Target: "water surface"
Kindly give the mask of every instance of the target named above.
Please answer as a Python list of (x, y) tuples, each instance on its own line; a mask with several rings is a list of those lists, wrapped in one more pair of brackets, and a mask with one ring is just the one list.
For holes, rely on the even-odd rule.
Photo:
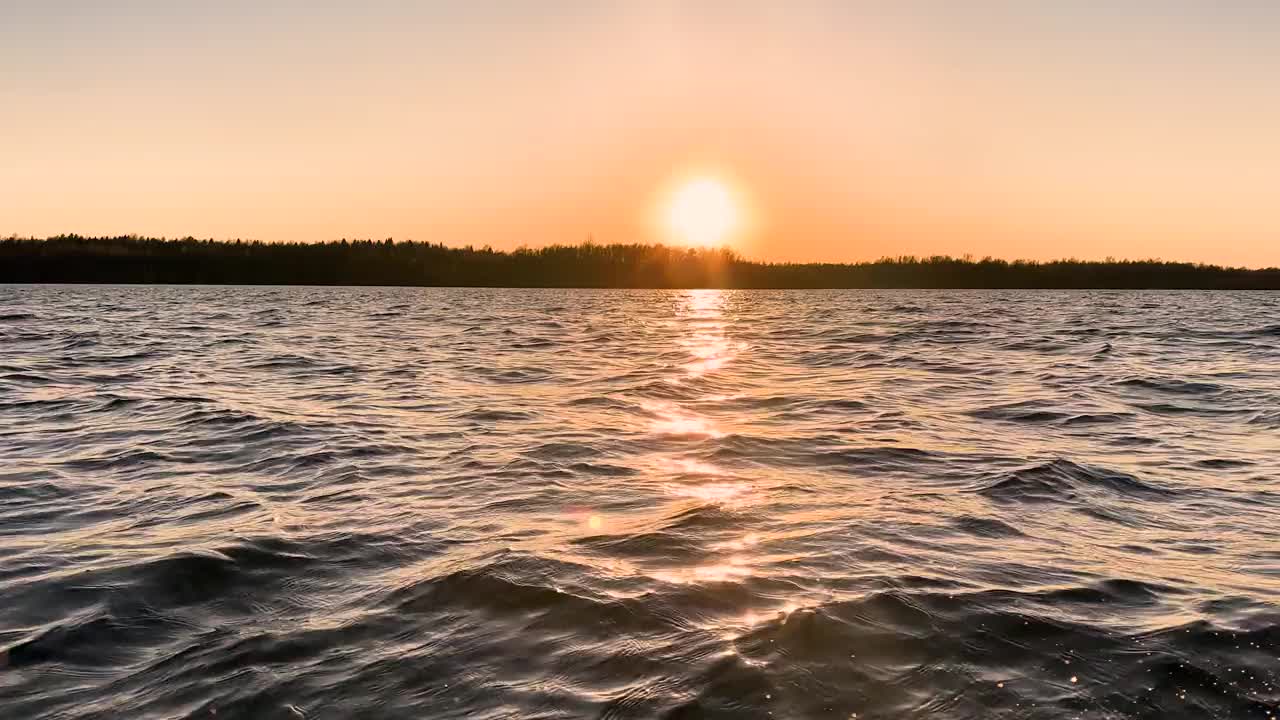
[(0, 718), (1260, 718), (1280, 715), (1280, 294), (1127, 292), (605, 291), (193, 287), (8, 287), (0, 295)]

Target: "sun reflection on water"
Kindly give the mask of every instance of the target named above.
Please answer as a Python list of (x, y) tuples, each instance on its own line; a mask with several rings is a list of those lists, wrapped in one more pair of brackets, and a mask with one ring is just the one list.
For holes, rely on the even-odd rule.
[(693, 358), (683, 366), (688, 377), (698, 377), (721, 369), (732, 360), (737, 345), (730, 342), (725, 333), (726, 325), (723, 318), (725, 293), (717, 290), (690, 290), (685, 297), (685, 317), (680, 320), (690, 328), (691, 332), (681, 343)]
[(653, 421), (651, 428), (657, 434), (681, 436), (705, 436), (714, 438), (723, 437), (724, 433), (716, 428), (711, 422), (703, 418), (689, 417), (673, 417)]
[(676, 496), (692, 498), (702, 501), (707, 504), (725, 503), (737, 498), (744, 492), (750, 489), (749, 485), (745, 483), (716, 482), (700, 485), (667, 485), (667, 492)]
[(642, 401), (639, 405), (654, 416), (650, 424), (650, 431), (659, 435), (682, 436), (701, 436), (717, 438), (725, 435), (710, 419), (680, 409), (675, 403), (668, 402)]
[(672, 461), (669, 467), (673, 470), (682, 475), (696, 476), (700, 475), (721, 476), (727, 473), (721, 468), (712, 464), (688, 458), (680, 458)]
[(728, 562), (692, 566), (684, 568), (656, 571), (651, 574), (655, 579), (674, 584), (688, 584), (726, 582), (739, 581), (751, 576), (753, 572), (748, 562), (742, 558), (731, 558)]
[[(675, 342), (689, 355), (688, 361), (677, 366), (685, 379), (709, 379), (734, 361), (747, 345), (730, 338), (724, 316), (726, 293), (714, 290), (692, 290), (684, 293), (676, 322), (684, 327), (684, 336)], [(716, 507), (734, 514), (743, 504), (757, 501), (755, 482), (739, 478), (724, 467), (697, 458), (668, 456), (657, 459), (654, 472), (672, 478), (662, 486), (670, 496), (694, 502), (694, 508)], [(727, 538), (721, 530), (701, 530), (697, 540), (709, 556), (693, 563), (648, 570), (646, 575), (660, 582), (687, 585), (713, 583), (741, 583), (754, 574), (760, 534), (751, 532)], [(684, 398), (682, 403), (671, 401), (645, 401), (640, 404), (651, 414), (650, 431), (654, 434), (673, 437), (686, 436), (710, 442), (725, 436), (724, 419), (714, 419), (694, 411), (689, 407), (736, 397), (739, 392), (734, 388), (718, 387), (704, 391), (697, 398)], [(727, 621), (726, 627), (742, 628), (737, 618), (716, 622), (717, 626)]]

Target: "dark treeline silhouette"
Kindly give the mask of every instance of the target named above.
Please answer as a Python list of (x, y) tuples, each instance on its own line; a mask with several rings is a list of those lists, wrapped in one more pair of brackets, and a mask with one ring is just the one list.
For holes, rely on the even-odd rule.
[(515, 287), (722, 288), (1065, 288), (1280, 289), (1280, 269), (1255, 270), (1162, 261), (1046, 262), (901, 257), (854, 264), (810, 263), (763, 263), (744, 260), (728, 249), (689, 249), (658, 245), (560, 245), (507, 252), (429, 243), (360, 240), (317, 243), (284, 243), (144, 238), (133, 236), (93, 238), (65, 235), (46, 239), (12, 238), (0, 240), (0, 283), (116, 283), (463, 286)]

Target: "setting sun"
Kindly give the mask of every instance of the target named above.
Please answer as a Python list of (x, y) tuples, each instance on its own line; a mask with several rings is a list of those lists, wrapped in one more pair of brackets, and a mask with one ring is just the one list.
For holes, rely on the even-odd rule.
[(727, 185), (715, 177), (698, 177), (686, 181), (677, 186), (670, 196), (665, 208), (665, 224), (667, 230), (675, 240), (689, 245), (702, 246), (723, 244), (741, 225), (743, 212), (739, 203)]

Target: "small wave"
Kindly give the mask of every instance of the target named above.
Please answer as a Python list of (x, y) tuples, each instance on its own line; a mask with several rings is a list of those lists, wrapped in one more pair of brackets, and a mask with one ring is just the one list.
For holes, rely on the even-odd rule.
[(98, 471), (107, 470), (131, 469), (161, 463), (175, 463), (175, 458), (157, 451), (134, 448), (106, 454), (86, 457), (74, 458), (63, 461), (63, 465), (80, 470)]
[(1016, 528), (998, 519), (970, 516), (962, 516), (952, 521), (958, 528), (976, 536), (988, 538), (1002, 538), (1024, 536), (1022, 532)]
[(666, 563), (697, 563), (715, 555), (702, 540), (678, 529), (642, 532), (622, 535), (602, 535), (579, 539), (575, 544), (609, 557), (620, 557), (658, 561)]
[(358, 373), (358, 369), (354, 366), (329, 362), (306, 356), (285, 354), (268, 357), (248, 364), (248, 368), (256, 370), (310, 370), (318, 374), (335, 375), (345, 375)]
[(1004, 342), (998, 346), (1003, 350), (1022, 352), (1030, 352), (1054, 354), (1072, 349), (1073, 345), (1051, 338), (1024, 338)]
[(1255, 425), (1267, 428), (1280, 429), (1280, 411), (1266, 411), (1254, 414), (1247, 422), (1251, 425)]
[(1075, 412), (1068, 410), (1050, 410), (1043, 407), (1046, 403), (1042, 401), (1031, 400), (986, 407), (970, 411), (968, 415), (981, 419), (1015, 423), (1060, 425), (1068, 426), (1113, 424), (1133, 419), (1133, 414), (1122, 412)]
[(382, 604), (400, 615), (439, 614), (452, 609), (486, 614), (495, 621), (515, 623), (525, 628), (572, 630), (583, 636), (595, 635), (605, 637), (621, 631), (655, 631), (676, 629), (677, 625), (671, 620), (651, 611), (649, 607), (635, 600), (615, 600), (592, 596), (555, 580), (573, 573), (573, 566), (525, 556), (509, 556), (479, 567), (454, 572), (420, 581), (393, 591)]
[(12, 372), (4, 375), (0, 378), (6, 381), (37, 384), (46, 384), (54, 381), (51, 377), (34, 373), (26, 372)]
[(1014, 422), (1038, 423), (1061, 422), (1073, 416), (1068, 413), (1044, 410), (1034, 401), (1025, 401), (1021, 402), (992, 406), (970, 411), (970, 415), (976, 418)]
[(629, 477), (638, 475), (639, 471), (633, 468), (607, 463), (593, 463), (579, 462), (571, 465), (566, 468), (572, 473), (590, 476), (615, 477)]
[(1194, 463), (1197, 467), (1208, 469), (1233, 469), (1250, 467), (1256, 463), (1246, 460), (1223, 458), (1212, 458), (1210, 459), (1199, 460)]
[(1119, 386), (1179, 395), (1187, 395), (1196, 396), (1213, 395), (1221, 392), (1225, 389), (1219, 384), (1189, 381), (1172, 378), (1128, 378), (1115, 383)]
[(94, 331), (88, 331), (86, 332), (73, 332), (62, 337), (62, 344), (59, 350), (66, 351), (77, 350), (89, 347), (93, 347), (101, 344), (102, 337), (100, 332)]
[(537, 446), (523, 453), (527, 456), (539, 459), (552, 460), (575, 460), (596, 457), (602, 454), (602, 451), (590, 445), (571, 442), (549, 442)]
[(847, 333), (845, 334), (837, 335), (831, 338), (832, 342), (843, 344), (881, 344), (892, 336), (876, 333)]
[(996, 477), (978, 490), (979, 494), (1003, 502), (1054, 502), (1104, 494), (1152, 498), (1172, 495), (1172, 491), (1147, 484), (1133, 476), (1103, 468), (1081, 465), (1067, 460), (1059, 459), (1051, 462), (1021, 469)]
[(132, 589), (152, 605), (167, 607), (204, 603), (234, 591), (237, 588), (265, 580), (264, 571), (294, 569), (312, 562), (307, 556), (252, 545), (239, 545), (221, 549), (201, 552), (187, 552), (154, 561), (130, 570)]
[[(745, 660), (758, 667), (787, 667), (763, 701), (798, 717), (906, 717), (943, 711), (950, 717), (1015, 717), (1031, 703), (1047, 717), (1074, 716), (1084, 704), (1100, 717), (1143, 715), (1182, 717), (1247, 717), (1269, 708), (1264, 654), (1280, 635), (1280, 625), (1273, 620), (1257, 630), (1240, 632), (1203, 622), (1146, 632), (1123, 633), (1051, 616), (1076, 603), (1138, 608), (1157, 605), (1168, 589), (1121, 580), (1090, 587), (1018, 595), (1006, 593), (881, 593), (786, 614), (737, 639), (735, 647)], [(730, 688), (716, 687), (685, 706), (686, 712), (710, 711)], [(953, 683), (947, 681), (956, 671), (933, 665), (930, 658), (940, 655), (965, 659), (967, 671)], [(845, 689), (840, 695), (814, 696), (810, 690), (822, 687)]]
[(741, 463), (777, 467), (798, 467), (836, 469), (857, 472), (877, 470), (889, 472), (919, 469), (929, 462), (941, 459), (939, 454), (918, 448), (891, 446), (856, 447), (827, 449), (813, 438), (777, 437), (737, 434), (732, 434), (719, 439), (705, 459), (714, 464), (732, 465)]
[(74, 490), (63, 484), (59, 484), (52, 481), (44, 481), (31, 479), (19, 482), (6, 482), (0, 481), (0, 505), (21, 504), (52, 501), (70, 497), (76, 494)]
[(551, 378), (554, 374), (546, 368), (532, 366), (515, 368), (498, 369), (487, 366), (472, 366), (471, 371), (479, 378), (500, 384), (519, 384), (543, 382)]
[(154, 350), (141, 350), (132, 352), (117, 354), (105, 354), (83, 355), (75, 358), (75, 364), (89, 366), (124, 364), (133, 363), (161, 356), (159, 352)]
[(511, 347), (515, 349), (528, 350), (551, 348), (560, 344), (556, 341), (543, 338), (534, 338), (526, 340), (511, 343)]
[(1128, 421), (1134, 418), (1133, 413), (1117, 412), (1111, 412), (1109, 413), (1083, 413), (1065, 418), (1061, 423), (1066, 426), (1091, 425), (1111, 424)]
[(716, 530), (732, 529), (740, 526), (743, 519), (741, 515), (720, 505), (700, 505), (678, 513), (664, 521), (664, 529), (669, 532), (694, 533)]
[(1195, 405), (1168, 403), (1136, 403), (1136, 407), (1151, 413), (1162, 415), (1185, 415), (1222, 416), (1247, 414), (1251, 410), (1244, 408), (1232, 408), (1216, 406)]
[(916, 327), (922, 329), (926, 329), (934, 331), (951, 332), (988, 332), (992, 329), (989, 324), (971, 321), (948, 319), (950, 320), (929, 320), (919, 323)]
[(164, 608), (209, 603), (247, 590), (259, 595), (294, 582), (304, 574), (318, 581), (344, 567), (370, 569), (404, 562), (410, 551), (432, 553), (439, 549), (438, 540), (422, 547), (401, 539), (374, 533), (343, 533), (316, 536), (303, 540), (268, 537), (247, 538), (233, 544), (198, 550), (186, 551), (105, 572), (95, 581), (127, 589), (129, 596), (149, 607)]
[(589, 407), (612, 410), (631, 411), (635, 411), (640, 408), (637, 404), (607, 395), (588, 395), (590, 396), (579, 397), (569, 400), (567, 404), (576, 407)]
[(475, 408), (456, 415), (456, 419), (480, 423), (503, 422), (517, 422), (530, 420), (534, 418), (533, 414), (524, 411)]
[(880, 366), (885, 364), (886, 356), (878, 352), (868, 351), (851, 352), (842, 350), (826, 351), (810, 352), (803, 355), (799, 361), (805, 366), (812, 368), (846, 368), (865, 367), (869, 365)]
[[(0, 652), (0, 659), (6, 660), (9, 667), (20, 668), (49, 663), (57, 663), (62, 666), (105, 668), (133, 663), (145, 657), (144, 648), (161, 643), (176, 632), (188, 629), (188, 625), (155, 612), (122, 618), (106, 614), (97, 614), (70, 624), (55, 625)], [(0, 670), (7, 664), (0, 661)]]

